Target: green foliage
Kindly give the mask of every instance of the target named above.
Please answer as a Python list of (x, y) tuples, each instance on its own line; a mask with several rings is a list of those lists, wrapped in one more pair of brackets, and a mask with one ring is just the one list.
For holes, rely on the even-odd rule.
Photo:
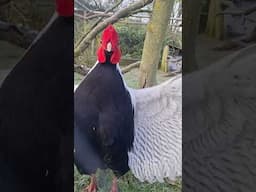
[(119, 34), (120, 38), (120, 46), (122, 51), (122, 55), (124, 56), (131, 57), (139, 58), (141, 57), (143, 48), (146, 31), (146, 26), (142, 25), (138, 25), (128, 24), (127, 25), (121, 24), (116, 24), (115, 26)]

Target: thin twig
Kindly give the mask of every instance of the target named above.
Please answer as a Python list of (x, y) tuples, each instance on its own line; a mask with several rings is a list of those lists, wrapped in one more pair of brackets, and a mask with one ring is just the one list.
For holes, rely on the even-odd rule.
[[(120, 5), (123, 1), (124, 0), (121, 0), (119, 1), (112, 7), (106, 10), (104, 13), (105, 14), (110, 13), (108, 12), (112, 11)], [(85, 35), (86, 35), (95, 27), (101, 22), (104, 17), (101, 17), (94, 23), (93, 24)]]

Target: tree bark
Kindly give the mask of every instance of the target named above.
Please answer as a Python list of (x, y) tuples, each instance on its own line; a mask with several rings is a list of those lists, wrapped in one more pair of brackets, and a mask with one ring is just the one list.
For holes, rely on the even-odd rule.
[(107, 25), (112, 24), (116, 22), (122, 18), (129, 16), (132, 12), (141, 8), (151, 3), (154, 0), (140, 0), (127, 7), (116, 12), (115, 14), (101, 22), (86, 35), (82, 37), (80, 41), (79, 40), (75, 48), (74, 55), (76, 57), (80, 55), (90, 44), (93, 38), (94, 39), (96, 35), (102, 31)]
[(201, 0), (195, 0), (191, 1), (189, 0), (183, 3), (183, 31), (182, 36), (183, 44), (182, 48), (183, 50), (183, 67), (182, 71), (185, 73), (188, 73), (198, 69), (198, 66), (196, 61), (195, 48), (196, 38), (198, 33), (200, 17), (201, 7)]
[(142, 60), (140, 66), (139, 85), (141, 88), (148, 87), (152, 86), (156, 84), (156, 76), (157, 70), (161, 55), (161, 51), (166, 33), (170, 16), (171, 14), (171, 9), (173, 6), (174, 0), (155, 0), (154, 3), (152, 15), (151, 19), (148, 25), (147, 26), (147, 30), (142, 56)]
[(224, 31), (224, 16), (220, 14), (217, 13), (220, 13), (222, 11), (221, 8), (221, 4), (220, 0), (211, 0), (210, 2), (208, 14), (208, 19), (206, 29), (206, 33), (211, 37), (218, 39), (223, 39)]

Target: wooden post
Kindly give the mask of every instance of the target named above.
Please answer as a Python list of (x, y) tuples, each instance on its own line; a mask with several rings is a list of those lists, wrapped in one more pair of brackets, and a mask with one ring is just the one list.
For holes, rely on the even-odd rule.
[(163, 50), (162, 58), (160, 70), (164, 72), (168, 72), (168, 59), (169, 47), (170, 46), (166, 45)]

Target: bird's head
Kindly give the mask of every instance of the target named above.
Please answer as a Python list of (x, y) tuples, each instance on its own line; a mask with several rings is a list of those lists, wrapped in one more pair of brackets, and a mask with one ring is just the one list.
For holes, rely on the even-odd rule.
[(109, 55), (110, 61), (108, 61), (112, 64), (118, 64), (121, 58), (121, 52), (119, 46), (119, 39), (118, 34), (112, 25), (108, 25), (108, 27), (103, 31), (101, 39), (101, 44), (97, 52), (98, 61), (101, 63), (103, 63), (107, 62)]
[(74, 15), (74, 0), (56, 0), (56, 10), (59, 16), (68, 17), (70, 17)]

